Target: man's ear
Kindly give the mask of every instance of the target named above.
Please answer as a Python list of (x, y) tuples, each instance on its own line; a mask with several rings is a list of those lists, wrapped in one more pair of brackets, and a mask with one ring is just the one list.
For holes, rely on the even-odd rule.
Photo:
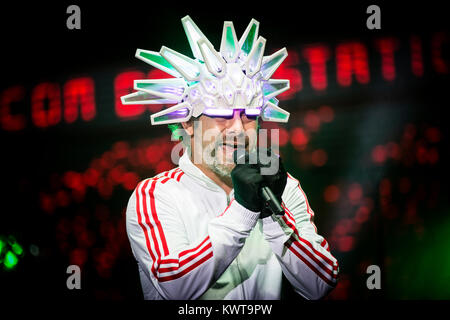
[(192, 120), (185, 122), (181, 122), (181, 124), (183, 128), (189, 136), (193, 136), (194, 131), (193, 122)]

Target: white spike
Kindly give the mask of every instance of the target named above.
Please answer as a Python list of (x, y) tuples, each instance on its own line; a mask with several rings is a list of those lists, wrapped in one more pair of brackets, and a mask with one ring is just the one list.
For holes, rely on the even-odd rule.
[(267, 102), (263, 109), (262, 113), (261, 114), (261, 118), (263, 121), (276, 122), (288, 122), (290, 114), (290, 113), (274, 104), (270, 102)]
[[(192, 114), (192, 106), (188, 102), (184, 102), (174, 106), (151, 115), (151, 125), (160, 124), (166, 124), (182, 122), (189, 120)], [(188, 112), (183, 112), (185, 108)]]
[(263, 57), (263, 59), (261, 67), (261, 73), (263, 77), (264, 80), (268, 80), (273, 74), (281, 64), (288, 55), (286, 48), (282, 48), (273, 54), (272, 55)]
[(290, 87), (290, 82), (289, 80), (279, 79), (268, 79), (270, 80), (264, 82), (263, 85), (264, 97), (268, 100), (276, 96), (289, 89)]
[(179, 101), (176, 100), (168, 99), (163, 99), (159, 96), (150, 94), (146, 92), (141, 91), (137, 91), (127, 95), (121, 96), (121, 101), (123, 105), (145, 104), (175, 104)]
[(158, 96), (162, 98), (180, 101), (183, 97), (186, 91), (187, 87), (186, 83), (183, 79), (177, 78), (172, 78), (170, 79), (158, 79), (136, 80), (134, 82), (134, 89), (137, 90), (146, 92), (150, 94)]
[(256, 19), (252, 19), (244, 32), (244, 33), (239, 41), (239, 45), (240, 51), (239, 57), (244, 60), (249, 54), (251, 51), (253, 47), (253, 45), (256, 40), (258, 36), (259, 27), (259, 23)]
[(198, 62), (167, 47), (163, 46), (160, 51), (160, 54), (188, 81), (195, 81), (199, 80), (200, 72), (200, 68)]
[(181, 19), (182, 23), (184, 29), (190, 45), (192, 51), (195, 58), (202, 61), (202, 57), (201, 52), (198, 46), (198, 41), (203, 38), (208, 42), (207, 38), (201, 31), (190, 17), (189, 15), (188, 15)]
[(229, 21), (225, 21), (224, 24), (222, 35), (220, 50), (221, 55), (225, 59), (227, 63), (234, 63), (237, 58), (240, 52), (239, 42), (237, 38), (233, 23), (233, 22)]
[(266, 39), (262, 38), (264, 37), (259, 37), (255, 44), (254, 43), (253, 48), (252, 50), (248, 56), (244, 64), (244, 67), (246, 71), (246, 75), (249, 77), (253, 77), (256, 73), (260, 71), (262, 61), (265, 47)]
[(182, 75), (165, 59), (157, 52), (139, 49), (137, 49), (135, 56), (137, 58), (171, 75), (175, 77), (182, 77)]
[(224, 75), (226, 71), (226, 63), (222, 57), (217, 53), (209, 42), (205, 39), (198, 40), (198, 45), (201, 51), (203, 59), (209, 72), (218, 77), (220, 77)]

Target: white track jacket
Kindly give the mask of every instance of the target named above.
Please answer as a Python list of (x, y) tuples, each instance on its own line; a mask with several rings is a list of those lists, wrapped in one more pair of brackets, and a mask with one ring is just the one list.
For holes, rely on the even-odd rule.
[(126, 215), (126, 227), (133, 254), (137, 261), (143, 292), (145, 299), (174, 299), (178, 300), (199, 299), (248, 299), (253, 300), (280, 299), (282, 278), (282, 272), (298, 294), (308, 299), (320, 299), (335, 286), (338, 270), (337, 260), (330, 253), (327, 241), (319, 235), (313, 222), (314, 214), (298, 181), (289, 174), (287, 184), (282, 197), (285, 213), (282, 217), (273, 215), (259, 220), (259, 212), (253, 212), (240, 205), (234, 198), (234, 189), (229, 195), (193, 164), (186, 153), (180, 159), (178, 167), (144, 180), (139, 183), (129, 199)]

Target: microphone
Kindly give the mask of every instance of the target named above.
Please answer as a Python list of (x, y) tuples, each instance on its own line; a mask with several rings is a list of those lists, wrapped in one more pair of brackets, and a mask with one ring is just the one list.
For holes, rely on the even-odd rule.
[[(283, 215), (284, 214), (284, 210), (281, 205), (277, 198), (272, 191), (268, 186), (262, 186), (261, 191), (262, 197), (265, 203), (265, 207), (269, 208), (273, 214), (279, 215)], [(238, 150), (236, 150), (234, 155), (235, 163), (238, 164), (238, 160), (242, 158), (242, 157), (246, 155), (246, 153), (241, 153), (238, 158)]]
[(278, 200), (269, 187), (265, 186), (264, 185), (261, 189), (262, 196), (265, 202), (266, 207), (267, 207), (271, 210), (273, 214), (279, 215), (283, 215), (284, 214), (284, 210)]

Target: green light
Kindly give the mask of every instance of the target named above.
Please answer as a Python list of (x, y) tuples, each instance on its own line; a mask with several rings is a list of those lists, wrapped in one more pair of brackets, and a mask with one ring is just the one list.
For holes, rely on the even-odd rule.
[(253, 23), (249, 32), (245, 40), (244, 41), (242, 46), (241, 49), (244, 53), (248, 55), (251, 51), (255, 38), (257, 34), (257, 24)]
[(139, 56), (140, 56), (155, 63), (156, 64), (162, 66), (171, 70), (175, 70), (175, 68), (165, 59), (158, 53), (145, 51), (141, 51), (139, 52)]
[(180, 133), (182, 129), (181, 130), (181, 125), (177, 123), (173, 124), (168, 124), (168, 127), (172, 134), (172, 140), (174, 141), (178, 141), (180, 140), (182, 136)]
[[(389, 269), (386, 273), (389, 286), (388, 298), (402, 299), (412, 299), (425, 300), (429, 299), (438, 300), (448, 300), (450, 296), (450, 260), (448, 253), (450, 249), (450, 240), (448, 236), (448, 231), (450, 227), (450, 218), (442, 219), (429, 220), (424, 223), (425, 232), (420, 236), (414, 233), (400, 233), (393, 238), (388, 250), (387, 255), (394, 257)], [(448, 212), (435, 210), (437, 211), (427, 211), (432, 217), (444, 217)], [(403, 244), (408, 243), (407, 247)], [(433, 281), (429, 281), (432, 277)]]
[(6, 245), (4, 241), (2, 240), (0, 240), (0, 256), (2, 253), (3, 249), (5, 246)]
[(233, 53), (234, 53), (236, 49), (235, 46), (233, 33), (233, 29), (230, 27), (228, 27), (226, 31), (226, 39), (227, 47), (228, 45)]
[(23, 251), (22, 247), (17, 243), (14, 243), (12, 246), (12, 250), (13, 250), (15, 254), (19, 256), (22, 255)]
[(271, 107), (268, 105), (263, 111), (265, 118), (270, 119), (278, 119), (283, 120), (287, 119), (287, 115), (280, 111)]
[(8, 251), (5, 256), (4, 263), (5, 268), (7, 269), (11, 269), (15, 267), (18, 262), (18, 258), (17, 257), (13, 252), (9, 251)]

